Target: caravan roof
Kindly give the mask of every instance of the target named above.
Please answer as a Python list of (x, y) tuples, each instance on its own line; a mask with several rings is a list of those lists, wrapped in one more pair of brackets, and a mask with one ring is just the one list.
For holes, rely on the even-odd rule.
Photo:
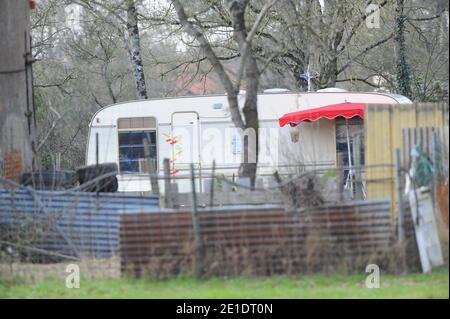
[[(159, 124), (167, 124), (171, 122), (171, 114), (177, 112), (196, 111), (205, 121), (212, 120), (225, 119), (230, 117), (228, 106), (227, 97), (224, 93), (215, 95), (189, 96), (162, 98), (158, 98), (143, 100), (128, 101), (107, 106), (97, 111), (93, 117), (90, 126), (116, 125), (118, 118), (126, 116), (129, 117), (150, 115), (157, 118)], [(260, 120), (270, 120), (277, 119), (284, 114), (292, 111), (309, 109), (331, 104), (339, 103), (352, 102), (384, 104), (408, 104), (413, 103), (407, 98), (397, 94), (393, 94), (373, 92), (286, 92), (281, 90), (278, 92), (262, 93), (258, 95), (258, 111)], [(239, 102), (242, 107), (245, 98), (245, 92), (241, 92), (239, 96)]]

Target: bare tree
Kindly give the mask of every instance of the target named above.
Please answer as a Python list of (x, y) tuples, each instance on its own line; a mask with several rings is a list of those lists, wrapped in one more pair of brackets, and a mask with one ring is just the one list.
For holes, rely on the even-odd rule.
[[(237, 74), (236, 84), (232, 81), (211, 45), (199, 27), (194, 24), (187, 16), (185, 9), (179, 0), (174, 0), (172, 2), (177, 13), (180, 23), (189, 34), (198, 41), (203, 52), (206, 57), (219, 77), (226, 91), (232, 120), (235, 126), (243, 130), (251, 130), (255, 140), (250, 141), (250, 138), (244, 139), (244, 154), (239, 172), (240, 176), (246, 176), (250, 177), (252, 186), (254, 185), (256, 176), (258, 153), (258, 131), (259, 125), (258, 121), (257, 100), (258, 87), (260, 74), (256, 59), (252, 52), (252, 41), (263, 19), (272, 6), (275, 4), (276, 0), (272, 0), (266, 3), (258, 15), (249, 32), (247, 29), (245, 15), (249, 2), (248, 0), (226, 0), (227, 9), (231, 19), (231, 26), (233, 30), (233, 38), (237, 45), (241, 62)], [(238, 96), (240, 89), (242, 80), (244, 80), (246, 85), (246, 90), (244, 106), (242, 110), (244, 118), (242, 117), (238, 102)]]
[[(125, 28), (128, 39), (124, 39), (126, 44), (125, 45), (129, 54), (135, 82), (136, 90), (136, 97), (139, 99), (145, 99), (148, 97), (141, 51), (137, 9), (135, 0), (124, 0), (108, 2), (104, 2), (95, 0), (67, 0), (83, 7), (85, 10), (89, 10), (98, 17), (102, 17), (106, 21), (114, 25), (119, 34), (125, 34), (124, 30)], [(114, 22), (110, 20), (114, 18)]]
[(405, 40), (405, 27), (406, 17), (404, 13), (405, 0), (397, 0), (396, 7), (395, 30), (396, 35), (395, 39), (397, 58), (397, 70), (396, 74), (398, 86), (399, 93), (403, 95), (408, 97), (412, 97), (411, 84), (411, 80), (410, 67), (407, 58)]
[(127, 21), (126, 24), (127, 29), (129, 38), (129, 52), (132, 66), (133, 66), (135, 82), (136, 84), (136, 91), (138, 99), (146, 99), (148, 98), (146, 85), (144, 71), (141, 54), (140, 38), (139, 31), (138, 23), (138, 19), (135, 2), (134, 0), (126, 0)]
[[(336, 83), (350, 80), (346, 74), (356, 61), (366, 56), (373, 50), (385, 44), (394, 37), (393, 32), (377, 32), (376, 36), (368, 36), (365, 26), (365, 21), (371, 13), (366, 11), (366, 6), (376, 2), (372, 0), (366, 1), (352, 1), (346, 0), (321, 2), (317, 0), (282, 0), (275, 9), (268, 13), (269, 17), (265, 20), (264, 27), (257, 32), (252, 43), (252, 52), (258, 62), (262, 61), (271, 72), (276, 71), (285, 79), (287, 74), (294, 79), (296, 87), (306, 91), (307, 82), (302, 75), (310, 69), (317, 71), (317, 76), (312, 80), (313, 88), (334, 87)], [(195, 6), (200, 11), (196, 16), (199, 21), (193, 21), (194, 25), (198, 25), (207, 34), (223, 33), (231, 29), (232, 24), (231, 15), (224, 9), (221, 1), (215, 0), (204, 0), (195, 2)], [(246, 18), (249, 21), (255, 20), (262, 8), (260, 2), (249, 2)], [(145, 17), (158, 25), (165, 22), (168, 26), (177, 24), (165, 15), (159, 14), (154, 17)], [(223, 49), (230, 51), (227, 55), (239, 54), (239, 50), (226, 41), (221, 44)], [(365, 77), (355, 77), (351, 78), (370, 84)], [(379, 3), (379, 9), (383, 8), (389, 3), (385, 0)], [(366, 38), (364, 43), (356, 43), (355, 38)]]
[[(403, 40), (401, 36), (396, 42), (397, 82), (397, 91), (408, 90), (408, 74), (409, 78), (410, 97), (416, 101), (428, 101), (432, 102), (445, 100), (448, 96), (448, 21), (448, 1), (422, 1), (410, 0), (398, 5), (403, 5)], [(396, 17), (396, 21), (400, 19), (399, 15), (401, 8), (399, 8)], [(400, 26), (397, 22), (396, 26)]]
[[(371, 13), (366, 11), (367, 6), (374, 3), (374, 1), (350, 1), (344, 0), (336, 1), (332, 0), (321, 2), (317, 0), (302, 0), (298, 1), (286, 0), (279, 6), (271, 18), (275, 21), (270, 32), (261, 32), (256, 44), (263, 55), (268, 56), (273, 51), (279, 51), (270, 67), (284, 74), (290, 74), (295, 81), (296, 87), (303, 90), (307, 89), (306, 72), (312, 70), (316, 71), (316, 76), (312, 80), (313, 88), (335, 87), (339, 79), (354, 63), (358, 59), (367, 55), (373, 50), (389, 41), (394, 36), (391, 32), (384, 34), (379, 34), (375, 37), (365, 36), (365, 42), (355, 45), (355, 38), (366, 31), (365, 22)], [(385, 7), (388, 1), (380, 1), (379, 8)]]

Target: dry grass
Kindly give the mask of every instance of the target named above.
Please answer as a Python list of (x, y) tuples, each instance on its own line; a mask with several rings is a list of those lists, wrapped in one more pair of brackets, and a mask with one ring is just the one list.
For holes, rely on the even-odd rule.
[(20, 278), (25, 280), (40, 281), (51, 278), (64, 278), (67, 276), (66, 267), (70, 264), (77, 264), (80, 268), (80, 273), (84, 278), (95, 279), (113, 279), (120, 278), (121, 274), (120, 269), (120, 259), (117, 257), (110, 257), (112, 258), (96, 259), (85, 259), (78, 261), (74, 261), (46, 264), (24, 263), (15, 262), (11, 263), (0, 263), (0, 277), (5, 278)]

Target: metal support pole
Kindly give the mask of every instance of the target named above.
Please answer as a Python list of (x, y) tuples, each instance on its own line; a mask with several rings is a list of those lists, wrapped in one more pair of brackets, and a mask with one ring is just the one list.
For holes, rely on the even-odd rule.
[(195, 183), (195, 179), (194, 164), (192, 163), (190, 164), (191, 174), (192, 198), (192, 206), (193, 212), (192, 217), (194, 236), (195, 258), (195, 274), (198, 278), (202, 276), (202, 262), (203, 254), (202, 249), (203, 249), (201, 241), (200, 228), (199, 217), (198, 215), (197, 200)]
[(96, 155), (96, 168), (98, 168), (99, 162), (99, 134), (97, 131), (96, 136), (96, 149), (95, 147)]
[[(96, 174), (98, 174), (99, 162), (99, 134), (97, 131), (96, 136), (96, 149), (95, 147), (96, 153)], [(99, 183), (97, 180), (96, 185), (96, 195), (98, 198), (99, 192)]]

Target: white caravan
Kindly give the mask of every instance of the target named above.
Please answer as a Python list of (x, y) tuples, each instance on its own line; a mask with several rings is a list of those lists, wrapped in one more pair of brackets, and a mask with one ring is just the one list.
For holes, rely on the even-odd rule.
[[(163, 176), (163, 159), (169, 157), (171, 164), (171, 172), (176, 179), (180, 192), (190, 191), (189, 170), (190, 163), (194, 163), (197, 176), (197, 190), (204, 190), (206, 186), (206, 179), (201, 177), (209, 173), (214, 159), (216, 163), (216, 174), (236, 175), (241, 157), (241, 132), (236, 129), (232, 123), (226, 95), (209, 95), (143, 100), (120, 103), (104, 107), (95, 114), (90, 122), (86, 158), (86, 165), (96, 164), (98, 147), (98, 163), (117, 163), (119, 170), (119, 191), (144, 193), (152, 190), (145, 160), (143, 138), (148, 139), (150, 146), (151, 156), (156, 160), (158, 175)], [(270, 174), (275, 168), (300, 163), (304, 166), (313, 165), (335, 165), (338, 145), (337, 136), (338, 119), (330, 120), (323, 118), (315, 122), (301, 124), (296, 127), (299, 143), (292, 143), (292, 128), (279, 126), (278, 119), (285, 114), (293, 111), (310, 109), (328, 105), (347, 102), (381, 104), (408, 104), (412, 102), (403, 96), (393, 94), (348, 92), (336, 89), (329, 89), (316, 92), (307, 92), (296, 93), (283, 90), (270, 90), (258, 95), (258, 111), (260, 127), (258, 167), (258, 174)], [(239, 97), (240, 106), (245, 101), (245, 91)], [(162, 180), (159, 189), (163, 191)]]

